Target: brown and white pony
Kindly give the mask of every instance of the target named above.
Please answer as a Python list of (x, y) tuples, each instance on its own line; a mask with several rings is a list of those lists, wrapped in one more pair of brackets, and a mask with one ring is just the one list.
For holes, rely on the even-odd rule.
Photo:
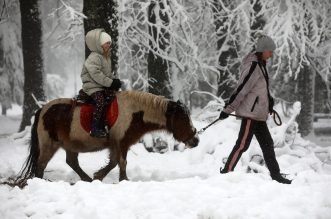
[(49, 102), (35, 113), (35, 120), (31, 130), (30, 153), (19, 178), (25, 180), (32, 177), (37, 177), (42, 178), (46, 167), (48, 163), (58, 149), (61, 147), (66, 151), (66, 163), (80, 176), (81, 180), (88, 181), (93, 181), (81, 168), (78, 161), (78, 153), (85, 152), (92, 152), (104, 149), (109, 149), (110, 151), (108, 164), (95, 173), (93, 179), (102, 180), (118, 163), (120, 170), (119, 181), (127, 179), (126, 171), (127, 157), (127, 153), (131, 145), (135, 144), (145, 133), (156, 130), (165, 130), (171, 133), (176, 140), (183, 142), (189, 147), (193, 147), (197, 146), (199, 142), (199, 138), (190, 118), (189, 112), (185, 106), (181, 103), (172, 101), (163, 97), (143, 92), (131, 91), (125, 91), (116, 93), (119, 114), (117, 119), (110, 131), (110, 137), (106, 138), (92, 138), (82, 127), (80, 121), (80, 106), (74, 106), (71, 99), (66, 98), (56, 99)]

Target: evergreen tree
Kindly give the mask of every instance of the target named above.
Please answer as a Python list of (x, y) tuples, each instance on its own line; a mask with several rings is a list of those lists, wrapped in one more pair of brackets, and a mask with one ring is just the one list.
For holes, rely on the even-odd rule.
[(24, 130), (25, 127), (31, 124), (30, 120), (38, 106), (34, 99), (33, 94), (37, 100), (41, 101), (45, 99), (44, 90), (43, 68), (42, 49), (42, 38), (41, 21), (39, 15), (38, 0), (20, 0), (21, 21), (22, 27), (22, 46), (23, 52), (24, 74), (24, 92), (23, 115), (19, 130), (20, 131)]

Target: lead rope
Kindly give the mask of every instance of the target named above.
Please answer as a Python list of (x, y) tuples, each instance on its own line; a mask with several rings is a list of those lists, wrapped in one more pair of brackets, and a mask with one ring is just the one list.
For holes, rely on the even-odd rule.
[(282, 125), (282, 121), (278, 113), (278, 112), (273, 109), (271, 114), (273, 114), (273, 119), (275, 123), (277, 126), (281, 126)]
[[(275, 123), (277, 126), (281, 126), (282, 125), (282, 121), (277, 111), (273, 110), (271, 114), (273, 115), (273, 119)], [(199, 135), (203, 133), (206, 129), (213, 125), (220, 120), (222, 119), (218, 118), (212, 122), (205, 127), (200, 130), (197, 132)], [(233, 116), (239, 118), (245, 118), (234, 114), (228, 114), (229, 116)]]
[(199, 135), (201, 134), (208, 128), (214, 124), (221, 119), (219, 118), (218, 118), (212, 122), (208, 125), (197, 132)]

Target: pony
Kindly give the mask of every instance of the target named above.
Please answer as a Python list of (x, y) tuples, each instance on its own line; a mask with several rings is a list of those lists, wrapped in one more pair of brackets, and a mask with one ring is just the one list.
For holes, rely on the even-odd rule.
[[(66, 162), (79, 176), (81, 180), (90, 182), (93, 180), (101, 180), (117, 165), (119, 165), (119, 180), (129, 180), (126, 173), (127, 155), (130, 146), (138, 142), (143, 135), (149, 132), (157, 130), (164, 130), (172, 134), (177, 141), (182, 142), (189, 148), (196, 147), (199, 142), (199, 138), (196, 129), (193, 125), (187, 107), (178, 101), (176, 102), (163, 97), (144, 92), (132, 91), (122, 91), (115, 94), (118, 107), (118, 116), (115, 122), (109, 131), (109, 137), (105, 138), (93, 138), (89, 134), (82, 126), (80, 121), (81, 105), (73, 104), (73, 99), (67, 98), (61, 98), (53, 100), (47, 103), (35, 113), (35, 117), (34, 122), (31, 128), (31, 136), (29, 154), (18, 179), (25, 180), (34, 177), (43, 178), (44, 171), (48, 163), (58, 149), (63, 148), (66, 153)], [(104, 149), (109, 149), (109, 161), (106, 165), (93, 174), (93, 179), (84, 172), (80, 166), (78, 160), (78, 153), (93, 152)]]

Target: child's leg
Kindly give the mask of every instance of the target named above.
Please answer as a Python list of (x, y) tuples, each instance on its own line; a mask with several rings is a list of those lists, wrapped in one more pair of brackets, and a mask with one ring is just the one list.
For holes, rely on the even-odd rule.
[(106, 136), (104, 120), (105, 118), (104, 119), (106, 105), (105, 96), (103, 91), (98, 91), (94, 93), (91, 96), (95, 102), (95, 108), (93, 113), (92, 126), (91, 135), (97, 137), (102, 137)]

